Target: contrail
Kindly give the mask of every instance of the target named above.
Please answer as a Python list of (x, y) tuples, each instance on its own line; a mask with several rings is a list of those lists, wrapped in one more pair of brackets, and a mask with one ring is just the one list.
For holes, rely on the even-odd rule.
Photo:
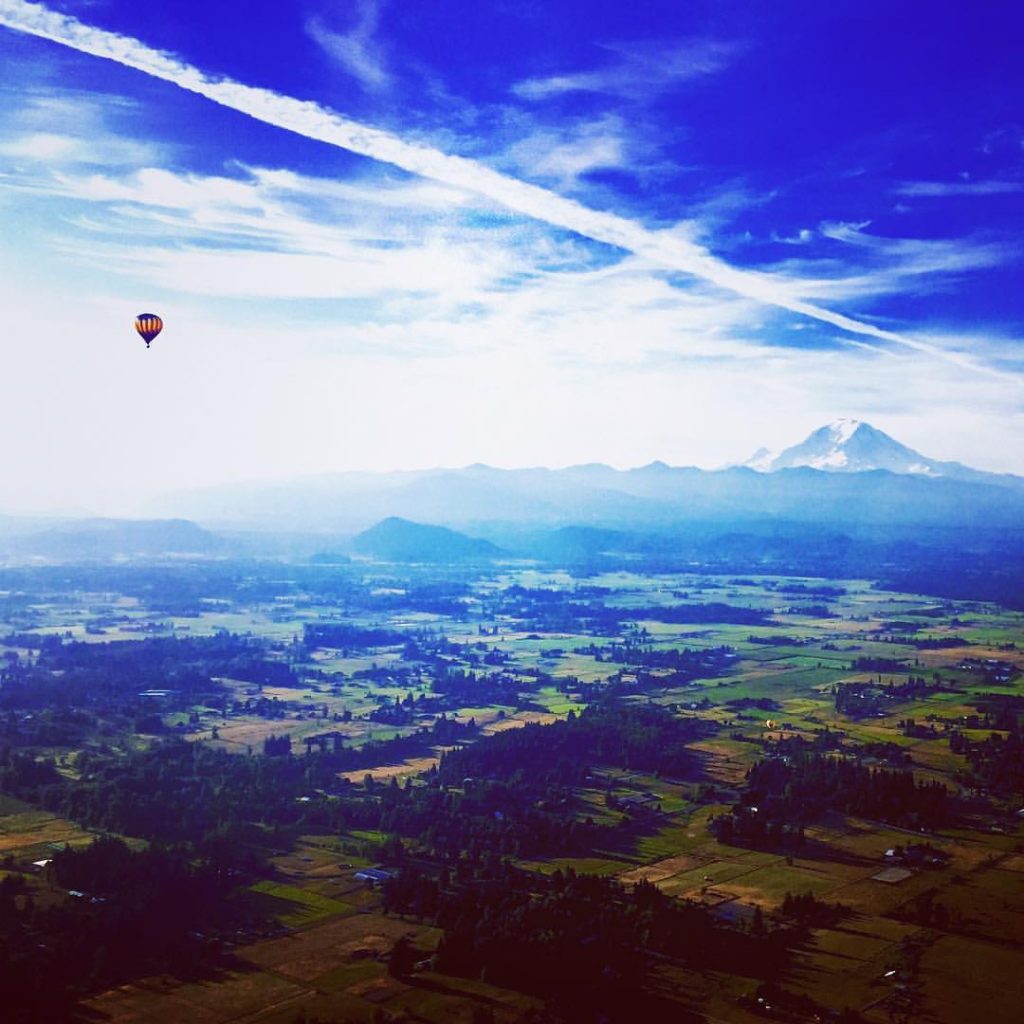
[(795, 298), (771, 275), (735, 268), (685, 239), (653, 230), (620, 215), (595, 210), (563, 196), (490, 169), (479, 162), (406, 141), (393, 134), (350, 119), (316, 104), (223, 78), (212, 78), (172, 55), (152, 49), (136, 39), (96, 28), (26, 0), (0, 0), (0, 25), (138, 70), (270, 125), (398, 167), (406, 171), (487, 197), (511, 210), (649, 259), (667, 268), (680, 271), (744, 297), (832, 325), (842, 331), (909, 348), (975, 371), (1008, 376), (965, 356)]

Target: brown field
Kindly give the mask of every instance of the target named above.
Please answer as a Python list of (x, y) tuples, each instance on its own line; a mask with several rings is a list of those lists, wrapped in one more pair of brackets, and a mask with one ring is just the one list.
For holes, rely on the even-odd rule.
[(441, 933), (435, 929), (376, 914), (356, 914), (280, 938), (262, 942), (237, 950), (238, 966), (209, 980), (184, 982), (168, 977), (154, 978), (114, 989), (86, 1001), (84, 1005), (98, 1020), (127, 1024), (138, 1022), (221, 1024), (238, 1022), (293, 1021), (301, 1008), (314, 1015), (327, 1009), (357, 1019), (370, 1018), (373, 1006), (405, 993), (410, 987), (387, 976), (382, 962), (399, 936), (408, 935), (425, 956), (434, 948)]
[(882, 977), (897, 962), (900, 940), (916, 932), (915, 928), (880, 919), (866, 919), (857, 918), (841, 927), (816, 932), (813, 945), (800, 959), (787, 986), (805, 993), (824, 1004), (837, 1007), (849, 1006), (863, 1011), (891, 991), (891, 982)]
[(925, 987), (925, 1012), (935, 1021), (974, 1021), (979, 1019), (996, 1024), (1019, 1021), (1024, 1000), (1024, 973), (1021, 969), (1021, 949), (955, 936), (941, 936), (924, 953), (921, 963), (921, 977)]
[(307, 990), (301, 986), (273, 974), (254, 971), (231, 971), (214, 979), (194, 982), (184, 982), (164, 977), (146, 980), (114, 989), (86, 1001), (83, 1005), (97, 1020), (128, 1024), (179, 1024), (186, 1021), (198, 1024), (220, 1024), (229, 1020), (246, 1021), (266, 1020), (274, 1011), (286, 1008), (293, 1013)]
[(521, 711), (512, 716), (490, 722), (482, 727), (482, 733), (491, 734), (515, 728), (519, 728), (529, 723), (549, 724), (558, 720), (559, 716), (551, 712)]
[(339, 777), (353, 783), (360, 783), (368, 775), (376, 781), (387, 781), (393, 778), (403, 778), (407, 776), (414, 776), (426, 771), (438, 764), (440, 755), (408, 759), (400, 763), (378, 766), (373, 768), (357, 770), (339, 773)]
[(625, 872), (619, 876), (621, 881), (629, 883), (641, 881), (648, 881), (654, 883), (662, 882), (692, 868), (700, 866), (700, 861), (696, 858), (684, 855), (667, 859), (642, 867)]
[(409, 936), (417, 947), (428, 951), (434, 948), (441, 933), (436, 929), (377, 914), (358, 914), (353, 916), (336, 919), (305, 931), (255, 944), (239, 951), (239, 957), (262, 969), (269, 970), (300, 981), (311, 981), (332, 969), (355, 958), (386, 956), (397, 939), (403, 935)]
[(25, 859), (43, 859), (52, 853), (51, 843), (61, 847), (65, 844), (76, 845), (86, 844), (92, 841), (92, 835), (70, 821), (45, 812), (32, 810), (0, 817), (0, 855), (12, 854)]

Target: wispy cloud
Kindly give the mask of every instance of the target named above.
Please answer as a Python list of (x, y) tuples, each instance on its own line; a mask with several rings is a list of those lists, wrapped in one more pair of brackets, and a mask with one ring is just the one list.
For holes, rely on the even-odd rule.
[[(784, 256), (769, 264), (762, 264), (762, 270), (770, 274), (780, 290), (786, 290), (792, 300), (819, 303), (863, 304), (883, 297), (933, 294), (950, 290), (966, 274), (1009, 264), (1020, 258), (1021, 246), (1009, 242), (969, 236), (952, 239), (890, 237), (869, 232), (870, 221), (856, 222), (823, 222), (813, 229), (803, 228), (791, 234), (771, 233), (770, 241)], [(986, 361), (986, 352), (980, 343), (972, 345), (966, 338), (928, 338), (918, 334), (914, 339), (947, 351), (971, 352), (978, 361)], [(807, 320), (790, 325), (795, 330), (812, 326)], [(755, 241), (763, 247), (765, 238)], [(848, 338), (846, 344), (858, 344)]]
[(107, 167), (121, 165), (134, 165), (153, 157), (153, 150), (142, 144), (104, 134), (79, 135), (59, 134), (51, 132), (29, 132), (11, 136), (0, 142), (0, 154), (23, 163), (53, 164), (54, 162), (102, 165)]
[(331, 30), (321, 17), (311, 17), (306, 24), (306, 30), (310, 37), (331, 57), (338, 62), (368, 90), (374, 92), (382, 92), (392, 85), (392, 77), (388, 70), (381, 46), (375, 37), (379, 23), (380, 5), (379, 0), (358, 0), (356, 5), (357, 17), (356, 24), (347, 32), (343, 33)]
[(529, 174), (536, 179), (551, 179), (564, 187), (574, 186), (582, 176), (596, 170), (623, 167), (629, 164), (629, 156), (634, 153), (637, 143), (627, 132), (621, 119), (613, 114), (577, 126), (536, 129), (507, 147), (504, 154), (505, 159), (516, 168), (528, 169)]
[(79, 140), (66, 136), (50, 133), (38, 132), (18, 136), (0, 143), (0, 154), (35, 161), (48, 161), (69, 157), (79, 149)]
[(39, 5), (15, 0), (0, 0), (0, 24), (143, 72), (270, 125), (389, 164), (410, 172), (484, 197), (511, 210), (636, 255), (668, 269), (678, 271), (745, 298), (823, 322), (845, 332), (924, 353), (968, 369), (999, 375), (1000, 371), (979, 364), (967, 356), (794, 297), (792, 284), (773, 275), (746, 270), (729, 264), (676, 233), (650, 230), (641, 223), (612, 213), (599, 211), (540, 187), (512, 178), (473, 160), (452, 156), (432, 147), (410, 143), (399, 136), (344, 117), (317, 104), (221, 78), (213, 78), (193, 66), (131, 38), (98, 29)]
[(904, 272), (916, 274), (977, 269), (1000, 264), (1013, 255), (1012, 247), (1004, 243), (982, 242), (968, 238), (948, 239), (917, 239), (882, 236), (865, 231), (870, 222), (856, 223), (823, 223), (819, 229), (822, 236), (856, 247), (867, 252), (898, 260)]
[(1007, 194), (1024, 192), (1024, 182), (997, 180), (982, 181), (939, 182), (927, 181), (911, 181), (902, 183), (893, 190), (896, 195), (916, 197), (970, 196)]
[(4, 99), (5, 116), (0, 129), (0, 155), (23, 165), (49, 165), (90, 164), (106, 166), (129, 166), (162, 159), (167, 155), (168, 147), (150, 140), (142, 141), (128, 137), (114, 126), (118, 123), (134, 119), (138, 112), (134, 104), (119, 96), (65, 92), (59, 94), (37, 87), (24, 96)]
[(364, 299), (390, 297), (379, 317), (452, 315), (461, 304), (482, 301), (488, 292), (498, 292), (509, 277), (551, 258), (551, 241), (544, 232), (494, 223), (481, 208), (468, 208), (466, 194), (417, 180), (388, 184), (337, 183), (277, 170), (237, 168), (235, 177), (189, 174), (148, 167), (125, 174), (79, 172), (73, 166), (30, 180), (34, 191), (55, 194), (73, 203), (64, 217), (80, 234), (52, 244), (61, 254), (187, 294), (260, 299)]
[[(725, 361), (749, 360), (760, 350), (765, 308), (696, 281), (684, 281), (651, 262), (550, 230), (541, 221), (510, 215), (475, 195), (419, 178), (334, 180), (307, 176), (288, 170), (232, 165), (226, 173), (210, 175), (148, 166), (100, 171), (57, 155), (42, 166), (21, 169), (16, 184), (60, 201), (61, 237), (47, 239), (47, 249), (79, 267), (103, 265), (105, 275), (122, 274), (132, 284), (220, 302), (243, 298), (259, 305), (261, 318), (288, 318), (281, 301), (302, 302), (301, 345), (306, 349), (372, 350), (376, 358), (412, 357), (433, 362), (460, 352), (484, 353), (510, 349), (562, 366), (632, 368), (657, 365), (668, 356)], [(310, 310), (309, 299), (326, 300), (332, 305)]]
[(530, 78), (514, 84), (511, 91), (522, 98), (530, 100), (543, 100), (573, 92), (587, 92), (614, 95), (630, 99), (643, 99), (655, 96), (685, 81), (718, 73), (728, 66), (742, 48), (739, 43), (704, 39), (691, 39), (674, 42), (605, 46), (604, 50), (612, 54), (612, 60), (602, 68)]

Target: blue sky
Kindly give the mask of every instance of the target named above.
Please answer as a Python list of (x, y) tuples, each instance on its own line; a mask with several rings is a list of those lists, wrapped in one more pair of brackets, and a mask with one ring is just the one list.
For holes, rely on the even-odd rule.
[[(508, 466), (591, 461), (717, 465), (790, 442), (838, 415), (863, 417), (931, 456), (1024, 473), (1024, 71), (1018, 54), (1024, 15), (1018, 3), (607, 2), (481, 3), (364, 0), (271, 4), (89, 1), (45, 5), (0, 0), (0, 340), (6, 372), (0, 431), (19, 443), (0, 447), (0, 509), (67, 508), (129, 511), (164, 491), (234, 479), (485, 462)], [(168, 326), (147, 353), (130, 325), (140, 310), (160, 312)]]

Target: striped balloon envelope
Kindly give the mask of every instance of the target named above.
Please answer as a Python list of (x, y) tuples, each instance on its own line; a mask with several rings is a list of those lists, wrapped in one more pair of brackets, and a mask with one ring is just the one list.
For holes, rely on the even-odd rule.
[(155, 314), (151, 313), (139, 313), (135, 319), (135, 329), (145, 342), (148, 349), (152, 340), (157, 337), (163, 328), (163, 322), (161, 318)]

